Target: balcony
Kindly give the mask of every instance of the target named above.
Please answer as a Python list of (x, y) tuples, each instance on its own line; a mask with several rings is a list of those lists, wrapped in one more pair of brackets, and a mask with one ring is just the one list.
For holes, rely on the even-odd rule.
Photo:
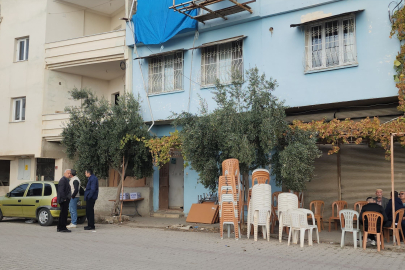
[(118, 30), (116, 31), (108, 32), (60, 41), (53, 42), (45, 44), (45, 60), (47, 69), (71, 73), (75, 73), (74, 68), (80, 66), (84, 65), (105, 63), (107, 62), (120, 61), (125, 59), (125, 30)]
[(47, 114), (42, 116), (42, 137), (47, 141), (51, 141), (58, 142), (62, 141), (62, 137), (61, 134), (63, 130), (64, 124), (69, 121), (69, 114), (65, 113), (56, 113), (54, 114)]

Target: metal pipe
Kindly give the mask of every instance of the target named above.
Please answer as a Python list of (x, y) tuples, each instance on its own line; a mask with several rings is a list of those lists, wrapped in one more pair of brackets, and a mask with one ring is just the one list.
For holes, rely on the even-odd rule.
[[(395, 207), (394, 180), (394, 136), (397, 134), (393, 133), (392, 132), (390, 140), (391, 146), (390, 145), (391, 157), (391, 191), (392, 211), (392, 218), (393, 234), (393, 238), (395, 238)], [(393, 243), (395, 246), (395, 239), (393, 239)], [(399, 223), (402, 221), (398, 221)], [(397, 225), (400, 226), (400, 224)], [(379, 239), (376, 240), (379, 241)]]
[(131, 20), (130, 16), (131, 16), (134, 4), (134, 2), (137, 0), (133, 0), (132, 3), (131, 8), (128, 12), (128, 17), (127, 15), (128, 20)]

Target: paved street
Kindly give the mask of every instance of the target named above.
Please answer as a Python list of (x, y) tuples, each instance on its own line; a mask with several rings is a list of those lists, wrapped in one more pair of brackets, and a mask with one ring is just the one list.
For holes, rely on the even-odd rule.
[(56, 227), (42, 227), (37, 224), (27, 224), (20, 220), (0, 222), (0, 269), (136, 269), (266, 269), (273, 267), (285, 269), (402, 269), (405, 262), (405, 254), (387, 251), (379, 253), (374, 249), (364, 251), (360, 249), (356, 250), (348, 247), (342, 249), (338, 246), (327, 244), (316, 244), (312, 247), (305, 246), (302, 250), (296, 245), (288, 247), (286, 241), (280, 244), (277, 240), (272, 239), (268, 242), (261, 239), (256, 243), (245, 238), (237, 241), (230, 239), (220, 240), (219, 235), (215, 233), (170, 231), (159, 229), (133, 228), (129, 226), (105, 225), (98, 225), (96, 232), (84, 231), (82, 225), (69, 234), (56, 233)]

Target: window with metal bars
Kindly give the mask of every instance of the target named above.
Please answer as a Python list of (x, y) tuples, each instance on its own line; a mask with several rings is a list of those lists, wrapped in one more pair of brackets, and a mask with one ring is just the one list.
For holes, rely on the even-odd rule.
[(306, 37), (305, 71), (309, 71), (334, 68), (341, 66), (357, 64), (357, 58), (355, 32), (355, 16), (351, 16), (329, 21), (325, 21), (307, 26), (305, 35)]
[(201, 81), (203, 86), (211, 85), (215, 85), (217, 78), (222, 83), (230, 83), (232, 80), (232, 75), (236, 73), (241, 76), (243, 75), (243, 40), (216, 45), (208, 47), (202, 48), (201, 69)]
[(148, 59), (149, 71), (148, 76), (149, 90), (149, 94), (154, 94), (159, 93), (176, 91), (183, 90), (183, 52), (177, 52), (177, 53), (168, 55), (151, 58)]

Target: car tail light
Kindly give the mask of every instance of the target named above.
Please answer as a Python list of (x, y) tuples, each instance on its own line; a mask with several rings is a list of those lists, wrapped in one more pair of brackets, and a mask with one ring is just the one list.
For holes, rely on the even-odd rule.
[(56, 208), (57, 206), (57, 197), (54, 197), (51, 201), (51, 207)]

